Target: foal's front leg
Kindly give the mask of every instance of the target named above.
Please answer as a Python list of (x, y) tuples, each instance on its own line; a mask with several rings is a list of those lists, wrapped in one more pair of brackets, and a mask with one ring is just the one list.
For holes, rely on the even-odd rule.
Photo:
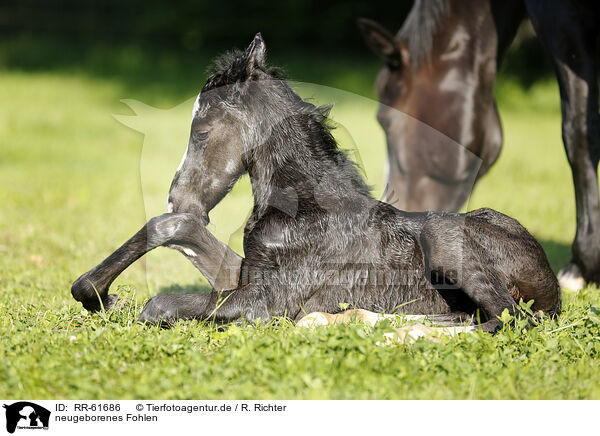
[(238, 321), (242, 318), (252, 322), (260, 318), (267, 321), (271, 317), (267, 307), (267, 292), (261, 287), (254, 284), (249, 284), (236, 289), (224, 291), (199, 294), (161, 294), (149, 299), (139, 318), (139, 322), (168, 326), (180, 319), (211, 319), (218, 323), (226, 323)]
[(130, 265), (150, 250), (160, 246), (168, 246), (184, 253), (203, 274), (215, 289), (230, 289), (237, 286), (242, 258), (208, 231), (200, 220), (191, 214), (181, 213), (171, 213), (152, 218), (131, 238), (97, 266), (83, 275), (73, 283), (71, 291), (74, 298), (82, 303), (87, 310), (96, 311), (103, 307), (107, 310), (117, 298), (107, 293), (112, 282)]

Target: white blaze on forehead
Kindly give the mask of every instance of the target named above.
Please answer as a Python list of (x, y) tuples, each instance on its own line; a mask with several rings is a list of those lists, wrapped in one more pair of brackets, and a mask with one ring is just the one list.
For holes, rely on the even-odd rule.
[(458, 123), (461, 130), (458, 142), (465, 147), (471, 143), (474, 139), (473, 127), (472, 129), (475, 100), (475, 92), (477, 88), (474, 83), (473, 74), (460, 71), (458, 68), (451, 68), (441, 80), (438, 86), (439, 90), (443, 93), (447, 92), (452, 94), (463, 103), (462, 120)]
[[(194, 118), (198, 112), (199, 110), (200, 94), (199, 94), (196, 99), (193, 108), (192, 114), (192, 118)], [(189, 145), (186, 149), (177, 169), (176, 168), (176, 173), (180, 172), (181, 168), (182, 168), (187, 157)], [(167, 211), (168, 213), (172, 213), (174, 209), (174, 207), (173, 203), (168, 200), (167, 201)]]
[[(197, 114), (199, 110), (200, 100), (200, 94), (198, 94), (194, 104), (192, 114), (192, 118), (194, 118)], [(180, 171), (187, 157), (188, 150), (187, 146), (186, 149), (181, 161), (176, 171), (176, 173)]]
[(200, 102), (200, 94), (198, 94), (194, 104), (192, 113), (192, 117), (195, 117), (199, 110)]
[(442, 54), (440, 58), (445, 61), (453, 61), (459, 59), (465, 52), (468, 43), (470, 39), (470, 36), (466, 29), (462, 26), (459, 26), (453, 35), (447, 46), (446, 53)]
[(181, 161), (176, 171), (177, 172), (179, 172), (181, 169), (187, 157), (188, 149), (190, 147), (186, 147), (186, 149), (183, 156)]
[[(179, 173), (187, 157), (188, 150), (187, 146), (186, 149), (179, 165), (176, 171), (176, 174)], [(167, 197), (167, 211), (168, 213), (172, 213), (174, 211), (174, 207), (173, 203), (169, 200), (169, 197)]]

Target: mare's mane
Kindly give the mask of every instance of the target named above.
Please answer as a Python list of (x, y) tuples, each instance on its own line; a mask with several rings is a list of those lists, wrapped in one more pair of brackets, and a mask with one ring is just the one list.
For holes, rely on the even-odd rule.
[(416, 0), (402, 27), (395, 38), (407, 42), (410, 56), (411, 67), (416, 70), (429, 55), (433, 45), (433, 41), (443, 18), (447, 15), (449, 9), (448, 0)]

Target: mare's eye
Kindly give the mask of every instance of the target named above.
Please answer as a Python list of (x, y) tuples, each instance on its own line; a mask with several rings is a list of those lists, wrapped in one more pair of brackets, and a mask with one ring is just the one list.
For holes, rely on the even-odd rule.
[(389, 129), (391, 125), (391, 120), (387, 117), (380, 116), (376, 118), (378, 119), (378, 121), (383, 128), (385, 130)]

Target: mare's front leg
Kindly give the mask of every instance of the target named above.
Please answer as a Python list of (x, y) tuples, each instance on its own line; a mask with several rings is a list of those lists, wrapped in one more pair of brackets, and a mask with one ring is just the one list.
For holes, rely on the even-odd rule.
[(102, 306), (107, 310), (117, 298), (107, 293), (111, 283), (130, 265), (150, 250), (160, 246), (169, 246), (183, 252), (203, 274), (215, 289), (230, 289), (237, 286), (242, 258), (208, 231), (200, 220), (191, 214), (181, 213), (171, 213), (152, 218), (131, 238), (97, 266), (83, 275), (73, 283), (71, 291), (74, 298), (82, 303), (85, 308), (92, 311), (100, 310)]
[(238, 321), (242, 319), (252, 322), (258, 319), (268, 320), (271, 316), (268, 310), (267, 301), (267, 293), (263, 287), (252, 283), (236, 289), (224, 291), (198, 294), (160, 294), (150, 299), (145, 306), (139, 318), (139, 322), (168, 326), (180, 319), (197, 319), (201, 320), (208, 319), (213, 320), (218, 323), (225, 323)]
[(558, 275), (560, 286), (572, 290), (577, 290), (585, 286), (586, 281), (600, 282), (600, 206), (597, 169), (600, 157), (600, 127), (598, 78), (598, 67), (596, 57), (598, 29), (600, 18), (594, 2), (569, 2), (558, 0), (527, 0), (527, 6), (532, 23), (540, 40), (550, 54), (559, 84), (561, 98), (563, 141), (571, 168), (575, 191), (577, 228), (572, 248), (572, 260)]

